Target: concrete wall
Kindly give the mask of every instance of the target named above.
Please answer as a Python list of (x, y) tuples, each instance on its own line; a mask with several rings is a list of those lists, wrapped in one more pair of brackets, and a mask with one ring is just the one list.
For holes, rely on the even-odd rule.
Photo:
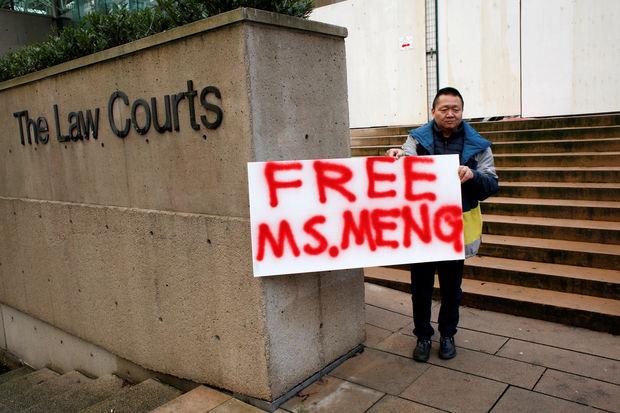
[(620, 2), (613, 0), (553, 0), (541, 2), (534, 0), (522, 0), (523, 116), (539, 116), (607, 112), (620, 110), (620, 39)]
[[(343, 29), (268, 13), (242, 9), (0, 84), (0, 113), (4, 127), (0, 133), (0, 222), (0, 301), (146, 368), (205, 383), (261, 399), (272, 400), (363, 341), (363, 278), (359, 270), (259, 279), (252, 278), (246, 165), (248, 161), (345, 157), (349, 155), (345, 52)], [(113, 134), (108, 123), (107, 103), (113, 91), (122, 90), (130, 100), (157, 98), (163, 115), (164, 96), (186, 91), (190, 79), (198, 93), (208, 85), (221, 90), (221, 100), (210, 94), (208, 99), (223, 109), (223, 123), (216, 129), (191, 129), (188, 99), (179, 104), (180, 130), (161, 134), (152, 129), (143, 136), (133, 130), (122, 140)], [(57, 142), (52, 105), (58, 104), (62, 132), (67, 134), (69, 111), (100, 108), (98, 139)], [(31, 117), (46, 116), (52, 130), (49, 144), (20, 144), (18, 121), (11, 114), (26, 109)], [(117, 123), (129, 115), (129, 108), (117, 101), (112, 110)], [(205, 111), (196, 101), (196, 112), (214, 120), (213, 113)], [(137, 110), (138, 125), (144, 123), (144, 112)]]
[(0, 56), (20, 48), (25, 45), (46, 40), (52, 30), (56, 26), (51, 16), (43, 16), (16, 12), (4, 9), (0, 9)]
[(466, 1), (454, 0), (438, 0), (438, 41), (439, 87), (452, 86), (460, 90), (465, 100), (464, 117), (469, 118), (503, 115), (514, 115), (520, 113), (520, 97), (519, 0), (470, 0)]
[[(425, 25), (425, 0), (347, 0), (315, 9), (310, 19), (347, 27), (349, 35), (346, 41), (348, 89), (351, 127), (418, 124), (426, 122), (428, 114), (426, 96)], [(402, 51), (401, 37), (411, 36), (412, 47)]]

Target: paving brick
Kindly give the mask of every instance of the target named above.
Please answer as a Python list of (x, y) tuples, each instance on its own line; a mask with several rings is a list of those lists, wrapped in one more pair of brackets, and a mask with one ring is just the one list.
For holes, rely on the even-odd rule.
[(368, 411), (365, 413), (439, 413), (442, 411), (427, 406), (404, 399), (396, 397), (390, 395), (386, 395)]
[(507, 342), (508, 338), (477, 331), (460, 328), (455, 338), (456, 345), (459, 347), (466, 348), (472, 350), (484, 352), (490, 354), (494, 354)]
[(182, 393), (179, 390), (152, 379), (148, 379), (134, 386), (127, 387), (109, 398), (81, 411), (81, 413), (96, 413), (113, 411), (116, 413), (133, 413), (148, 412), (177, 397)]
[[(506, 342), (509, 338), (486, 333), (463, 328), (459, 328), (455, 340), (457, 346), (473, 350), (480, 351), (491, 354), (495, 354)], [(413, 336), (413, 323), (401, 330), (402, 333)], [(432, 339), (438, 342), (439, 338), (437, 323), (431, 321), (431, 324), (435, 330), (435, 334)]]
[(336, 378), (337, 377), (326, 376), (305, 389), (293, 398), (284, 403), (281, 408), (290, 412), (299, 413), (331, 413), (336, 412), (361, 413), (366, 411), (384, 395), (383, 393)]
[(528, 413), (551, 412), (574, 413), (591, 413), (600, 412), (600, 410), (591, 407), (560, 399), (528, 390), (510, 386), (491, 411), (491, 413), (511, 413), (515, 412)]
[[(264, 413), (264, 411), (251, 405), (247, 404), (236, 399), (231, 399), (221, 404), (212, 410), (195, 410), (198, 412), (204, 412), (209, 411), (209, 413)], [(181, 412), (185, 413), (185, 410), (179, 411), (178, 410), (174, 412), (182, 413)]]
[(620, 361), (620, 347), (617, 336), (575, 327), (539, 320), (464, 307), (462, 307), (460, 313), (460, 326), (469, 329), (528, 341), (610, 358)]
[(537, 385), (534, 390), (539, 392), (584, 404), (613, 412), (620, 412), (620, 386), (584, 377), (548, 369), (545, 373)]
[(77, 386), (70, 392), (63, 393), (58, 395), (52, 399), (31, 405), (28, 409), (21, 411), (21, 413), (39, 413), (44, 411), (46, 413), (64, 413), (78, 411), (100, 402), (120, 391), (123, 385), (123, 380), (113, 375), (104, 375), (95, 380), (89, 381)]
[(412, 323), (412, 318), (392, 311), (366, 304), (365, 308), (366, 310), (366, 323), (385, 329), (392, 331), (397, 331)]
[(225, 394), (205, 386), (199, 386), (194, 389), (174, 399), (152, 411), (151, 413), (175, 413), (179, 412), (188, 413), (203, 413), (211, 410), (231, 399), (231, 396)]
[(414, 362), (412, 359), (399, 356), (368, 348), (364, 352), (348, 360), (331, 373), (333, 376), (365, 386), (386, 393), (396, 395), (400, 393), (424, 372), (428, 369), (428, 365)]
[(374, 326), (370, 324), (366, 324), (366, 339), (364, 345), (368, 347), (375, 347), (381, 342), (393, 333), (389, 330), (388, 330)]
[(457, 413), (470, 413), (487, 412), (503, 393), (507, 386), (506, 384), (432, 365), (428, 370), (403, 392), (400, 397), (445, 410)]
[(412, 316), (412, 303), (410, 294), (395, 290), (368, 283), (365, 283), (365, 301), (367, 304), (386, 309), (408, 316)]
[(522, 362), (461, 348), (458, 348), (456, 358), (448, 360), (443, 360), (439, 358), (436, 351), (432, 351), (430, 362), (436, 364), (449, 368), (503, 382), (509, 384), (530, 389), (534, 386), (543, 373), (545, 368)]
[(376, 349), (384, 351), (412, 359), (413, 350), (415, 347), (417, 339), (414, 337), (409, 335), (403, 334), (400, 332), (395, 332), (376, 346)]
[(510, 339), (506, 345), (502, 348), (498, 355), (562, 371), (576, 374), (592, 378), (617, 384), (620, 384), (620, 361), (595, 356), (524, 341), (514, 339)]

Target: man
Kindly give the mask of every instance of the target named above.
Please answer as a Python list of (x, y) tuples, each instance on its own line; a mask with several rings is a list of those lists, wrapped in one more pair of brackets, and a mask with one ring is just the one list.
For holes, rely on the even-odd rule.
[[(499, 188), (489, 141), (485, 139), (468, 124), (462, 121), (463, 98), (457, 89), (447, 87), (439, 90), (434, 99), (432, 109), (433, 120), (423, 126), (411, 131), (402, 149), (393, 148), (388, 150), (386, 155), (397, 158), (409, 155), (434, 155), (457, 154), (461, 157), (458, 173), (461, 184), (465, 250), (466, 258), (476, 254), (480, 243), (482, 224), (479, 202), (498, 192)], [(441, 303), (438, 324), (440, 335), (439, 357), (443, 359), (452, 359), (456, 354), (454, 339), (459, 318), (459, 306), (462, 293), (461, 286), (464, 264), (464, 260), (417, 263), (411, 265), (411, 284), (414, 324), (414, 333), (418, 340), (413, 356), (416, 361), (425, 362), (429, 359), (431, 348), (431, 341), (434, 331), (430, 323), (433, 286), (436, 270), (439, 276)]]

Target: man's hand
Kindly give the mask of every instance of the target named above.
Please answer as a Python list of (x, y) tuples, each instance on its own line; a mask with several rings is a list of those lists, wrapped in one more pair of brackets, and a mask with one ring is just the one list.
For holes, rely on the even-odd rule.
[(463, 183), (473, 178), (474, 177), (474, 173), (473, 172), (469, 167), (461, 165), (458, 169), (458, 175), (461, 183)]
[(398, 159), (403, 156), (404, 156), (404, 152), (402, 149), (396, 148), (391, 148), (386, 151), (386, 156), (392, 157)]

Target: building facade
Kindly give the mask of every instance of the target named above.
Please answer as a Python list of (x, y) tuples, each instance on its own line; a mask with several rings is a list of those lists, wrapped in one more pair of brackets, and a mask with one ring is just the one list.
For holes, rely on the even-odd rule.
[(349, 33), (346, 43), (351, 127), (393, 126), (424, 123), (429, 117), (429, 99), (438, 87), (451, 86), (459, 88), (465, 97), (465, 118), (486, 118), (500, 116), (531, 117), (612, 112), (620, 110), (620, 96), (613, 92), (620, 90), (620, 27), (616, 23), (620, 17), (620, 1), (552, 0), (543, 2), (535, 0), (356, 0), (334, 1), (317, 1), (311, 19), (348, 27)]

